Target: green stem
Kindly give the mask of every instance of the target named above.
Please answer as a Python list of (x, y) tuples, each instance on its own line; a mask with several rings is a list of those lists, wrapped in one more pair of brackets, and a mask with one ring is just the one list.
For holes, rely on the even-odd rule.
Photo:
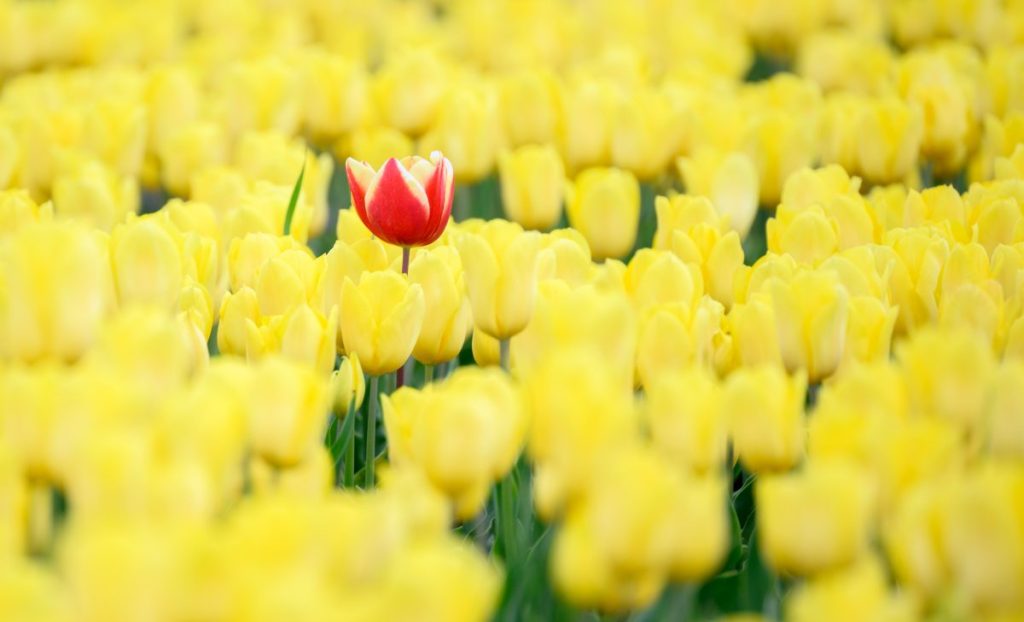
[(499, 341), (499, 355), (500, 365), (503, 370), (507, 372), (510, 370), (510, 339), (503, 339)]
[(423, 385), (425, 386), (433, 382), (435, 367), (434, 365), (424, 365), (424, 378)]
[(364, 470), (363, 489), (368, 490), (373, 488), (375, 481), (374, 472), (376, 452), (376, 423), (379, 398), (378, 394), (379, 376), (371, 376), (370, 380), (368, 413), (364, 430), (365, 451), (364, 456)]
[(500, 542), (500, 549), (507, 566), (512, 564), (516, 558), (515, 525), (515, 502), (513, 486), (513, 474), (511, 470), (505, 477), (496, 484), (496, 497), (497, 521), (495, 529), (497, 542)]
[[(354, 485), (355, 479), (355, 435), (353, 426), (352, 432), (346, 442), (344, 461), (343, 487), (351, 489)], [(354, 408), (354, 397), (350, 402), (346, 417), (355, 417), (356, 413)], [(339, 424), (339, 431), (341, 426)]]

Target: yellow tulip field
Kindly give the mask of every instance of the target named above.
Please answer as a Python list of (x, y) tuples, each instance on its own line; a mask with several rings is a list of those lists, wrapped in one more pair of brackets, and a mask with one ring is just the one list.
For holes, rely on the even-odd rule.
[(1024, 622), (1024, 0), (0, 0), (0, 622)]

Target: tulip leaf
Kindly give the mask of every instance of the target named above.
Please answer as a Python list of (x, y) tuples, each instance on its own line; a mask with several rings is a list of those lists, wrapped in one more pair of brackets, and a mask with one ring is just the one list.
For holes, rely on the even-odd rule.
[(340, 462), (344, 453), (344, 449), (352, 440), (354, 428), (354, 422), (356, 418), (355, 413), (351, 410), (340, 423), (340, 431), (337, 433), (331, 446), (331, 452), (332, 456), (337, 456), (336, 460)]
[(298, 178), (293, 187), (285, 217), (284, 226), (284, 235), (290, 235), (291, 226), (303, 182), (307, 158), (305, 152), (303, 162)]

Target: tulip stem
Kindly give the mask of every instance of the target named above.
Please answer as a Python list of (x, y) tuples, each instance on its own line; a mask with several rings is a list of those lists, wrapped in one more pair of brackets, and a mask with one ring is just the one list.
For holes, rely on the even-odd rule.
[[(350, 429), (352, 431), (346, 440), (344, 461), (343, 488), (351, 489), (354, 485), (355, 477), (355, 438), (354, 427), (355, 421), (353, 421)], [(356, 411), (354, 407), (354, 396), (350, 401), (346, 417), (356, 417)], [(342, 425), (339, 421), (338, 429), (340, 434)]]
[[(408, 275), (411, 249), (408, 247), (402, 247), (402, 275)], [(404, 364), (396, 371), (396, 380), (395, 389), (401, 388), (405, 385), (406, 365)]]
[(425, 386), (433, 382), (435, 367), (432, 365), (424, 365), (424, 380), (423, 384)]
[(368, 412), (364, 430), (364, 440), (365, 444), (363, 489), (369, 490), (375, 485), (374, 472), (376, 452), (376, 423), (377, 413), (379, 376), (373, 375), (370, 379)]
[(510, 339), (503, 339), (499, 341), (499, 359), (501, 368), (507, 372), (510, 370)]

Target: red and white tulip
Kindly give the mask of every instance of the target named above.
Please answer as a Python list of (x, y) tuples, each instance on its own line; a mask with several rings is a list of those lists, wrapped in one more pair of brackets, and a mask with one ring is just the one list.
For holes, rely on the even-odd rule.
[(454, 178), (451, 162), (436, 151), (427, 159), (416, 156), (399, 159), (389, 158), (377, 172), (366, 163), (350, 158), (346, 161), (346, 170), (352, 196), (353, 206), (362, 221), (372, 233), (383, 241), (402, 247), (423, 246), (435, 241), (447, 226), (452, 207)]

